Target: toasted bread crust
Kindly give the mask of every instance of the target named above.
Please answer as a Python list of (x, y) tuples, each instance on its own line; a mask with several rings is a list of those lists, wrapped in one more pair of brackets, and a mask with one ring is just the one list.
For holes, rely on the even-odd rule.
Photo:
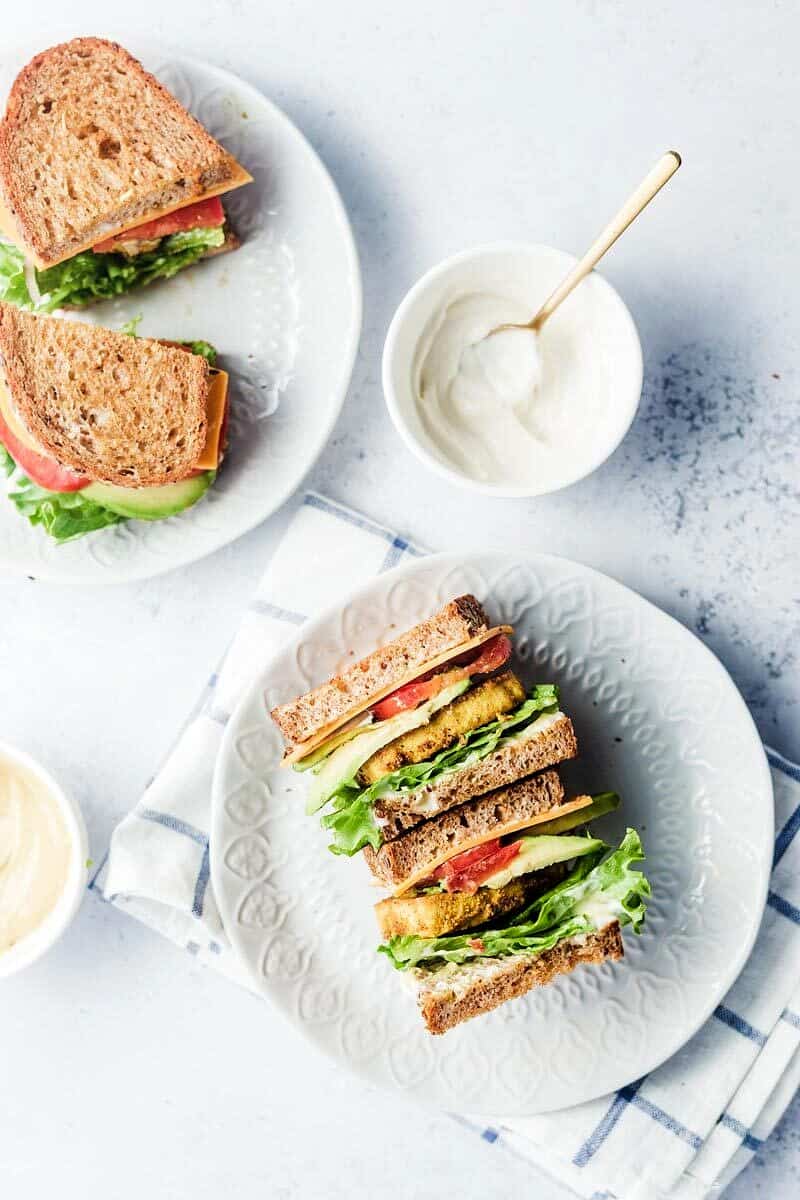
[(210, 192), (242, 183), (242, 170), (234, 159), (151, 73), (118, 44), (97, 37), (77, 38), (40, 53), (19, 73), (12, 87), (0, 129), (0, 189), (22, 239), (43, 265), (57, 264), (114, 231), (189, 204)]
[(363, 853), (373, 874), (384, 883), (396, 887), (411, 883), (413, 878), (429, 870), (473, 845), (524, 827), (528, 822), (558, 806), (564, 797), (563, 788), (556, 771), (547, 771), (509, 787), (478, 798), (423, 822), (397, 839), (384, 843), (377, 852), (370, 846), (365, 847)]
[(132, 488), (176, 482), (190, 474), (205, 444), (210, 373), (205, 358), (146, 339), (136, 339), (94, 326), (27, 313), (0, 302), (0, 355), (8, 388), (18, 415), (39, 445), (61, 464), (94, 480)]
[(440, 892), (427, 895), (386, 898), (374, 906), (381, 935), (386, 939), (397, 936), (415, 936), (425, 938), (435, 938), (457, 930), (474, 928), (502, 915), (512, 913), (555, 884), (566, 875), (566, 864), (561, 863), (524, 876), (496, 889), (482, 888), (473, 894)]
[(497, 969), (488, 974), (476, 975), (475, 981), (464, 986), (468, 964), (459, 969), (461, 976), (459, 988), (448, 988), (440, 975), (441, 986), (433, 987), (435, 974), (417, 969), (414, 973), (418, 986), (418, 1005), (427, 1029), (434, 1035), (442, 1034), (460, 1023), (488, 1012), (506, 1002), (523, 995), (535, 987), (546, 985), (559, 975), (568, 973), (581, 965), (620, 960), (624, 954), (620, 925), (615, 921), (603, 929), (584, 938), (565, 941), (537, 956), (519, 956), (497, 960)]
[[(564, 715), (553, 726), (539, 736), (506, 745), (480, 761), (398, 800), (381, 799), (375, 803), (374, 812), (380, 824), (384, 840), (388, 842), (402, 835), (433, 815), (444, 812), (475, 797), (510, 785), (538, 771), (575, 757), (577, 753), (577, 741), (570, 718)], [(413, 805), (424, 807), (423, 813), (413, 811)]]
[(488, 618), (474, 595), (465, 595), (450, 601), (436, 614), (350, 666), (339, 675), (309, 692), (272, 710), (271, 716), (290, 747), (305, 742), (319, 730), (340, 719), (361, 703), (365, 705), (375, 695), (412, 671), (421, 672), (436, 655), (453, 649), (489, 628)]

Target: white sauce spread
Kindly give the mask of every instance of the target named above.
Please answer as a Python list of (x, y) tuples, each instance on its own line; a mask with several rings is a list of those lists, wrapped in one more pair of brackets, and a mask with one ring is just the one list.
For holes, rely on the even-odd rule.
[(585, 372), (586, 363), (572, 363), (571, 342), (554, 318), (539, 335), (529, 330), (507, 330), (487, 337), (490, 331), (505, 322), (522, 323), (530, 319), (536, 306), (487, 292), (472, 292), (453, 299), (437, 312), (420, 339), (414, 356), (412, 384), (419, 417), (436, 452), (444, 461), (475, 481), (518, 487), (556, 487), (563, 481), (566, 466), (591, 460), (598, 427), (608, 422), (608, 390), (598, 387), (588, 404), (575, 401), (576, 372)]
[(67, 881), (71, 859), (71, 838), (58, 800), (37, 776), (17, 763), (0, 757), (0, 955), (39, 927), (58, 902)]

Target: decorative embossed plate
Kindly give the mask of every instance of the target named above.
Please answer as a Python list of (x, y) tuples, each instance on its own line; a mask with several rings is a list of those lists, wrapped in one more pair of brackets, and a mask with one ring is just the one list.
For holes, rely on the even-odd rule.
[[(235, 539), (272, 514), (297, 486), (323, 448), (341, 408), (352, 371), (361, 325), (361, 284), (357, 256), (348, 220), (335, 186), (313, 149), (286, 116), (257, 90), (222, 69), (185, 59), (164, 59), (143, 53), (144, 62), (254, 176), (254, 182), (226, 196), (224, 205), (244, 243), (240, 251), (204, 262), (171, 279), (81, 313), (80, 319), (116, 328), (141, 313), (140, 334), (178, 339), (202, 338), (215, 344), (232, 382), (230, 450), (216, 483), (199, 504), (175, 518), (154, 522), (129, 521), (59, 547), (20, 516), (6, 497), (0, 494), (0, 566), (29, 576), (84, 583), (114, 582), (144, 578), (198, 559)], [(19, 66), (6, 54), (0, 89), (7, 91)]]
[[(452, 1111), (499, 1116), (530, 1115), (586, 1101), (642, 1077), (683, 1045), (712, 1011), (739, 972), (753, 944), (766, 896), (773, 835), (771, 780), (759, 737), (740, 695), (718, 660), (685, 628), (625, 587), (587, 568), (552, 556), (436, 555), (379, 577), (334, 611), (308, 623), (264, 671), (227, 726), (215, 774), (212, 866), (214, 885), (227, 932), (260, 987), (314, 1042), (371, 1081)], [(404, 977), (374, 950), (379, 939), (370, 906), (380, 897), (363, 862), (331, 856), (317, 821), (304, 815), (302, 777), (279, 768), (283, 744), (266, 710), (317, 684), (349, 662), (468, 590), (485, 602), (495, 622), (515, 625), (519, 669), (528, 681), (556, 681), (578, 734), (582, 759), (563, 771), (568, 789), (619, 790), (623, 808), (595, 826), (609, 839), (618, 838), (628, 823), (642, 832), (653, 895), (643, 936), (625, 932), (625, 961), (586, 968), (435, 1039), (425, 1032)]]

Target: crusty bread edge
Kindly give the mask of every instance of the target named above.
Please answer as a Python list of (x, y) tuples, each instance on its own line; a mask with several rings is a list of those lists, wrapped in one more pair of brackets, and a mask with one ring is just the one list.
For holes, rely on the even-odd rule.
[(154, 87), (165, 104), (180, 111), (187, 121), (196, 126), (219, 151), (221, 161), (227, 168), (226, 178), (186, 195), (178, 202), (162, 206), (154, 205), (145, 212), (119, 224), (111, 233), (121, 233), (201, 200), (223, 194), (253, 181), (253, 177), (236, 160), (143, 64), (118, 43), (103, 38), (85, 37), (60, 43), (37, 54), (20, 71), (13, 82), (0, 125), (0, 195), (4, 200), (22, 243), (37, 267), (45, 269), (73, 257), (102, 240), (102, 231), (96, 230), (90, 238), (73, 240), (69, 247), (48, 253), (47, 244), (42, 238), (37, 224), (27, 219), (19, 197), (19, 190), (11, 156), (11, 133), (19, 115), (26, 89), (34, 83), (41, 64), (51, 55), (79, 43), (90, 49), (101, 48), (123, 54), (143, 75), (145, 81)]
[[(483, 607), (474, 595), (467, 593), (447, 601), (434, 613), (346, 667), (343, 671), (307, 692), (273, 708), (269, 714), (284, 737), (287, 747), (284, 763), (288, 764), (308, 755), (337, 730), (399, 687), (499, 634), (513, 632), (509, 626), (491, 627)], [(363, 678), (386, 657), (401, 656), (420, 639), (420, 628), (432, 625), (439, 620), (450, 626), (440, 639), (443, 648), (411, 669), (393, 674), (383, 688), (369, 688)], [(318, 707), (324, 711), (314, 715), (313, 710)]]
[[(613, 921), (602, 929), (578, 939), (569, 939), (538, 955), (517, 955), (507, 961), (505, 970), (498, 968), (498, 973), (489, 979), (479, 978), (460, 995), (434, 992), (423, 986), (419, 987), (417, 1000), (419, 1009), (428, 1031), (434, 1035), (440, 1035), (459, 1024), (488, 1012), (508, 1001), (523, 996), (535, 987), (545, 986), (558, 976), (572, 971), (579, 966), (619, 960), (625, 955), (619, 922)], [(418, 983), (422, 977), (418, 971), (416, 975)]]

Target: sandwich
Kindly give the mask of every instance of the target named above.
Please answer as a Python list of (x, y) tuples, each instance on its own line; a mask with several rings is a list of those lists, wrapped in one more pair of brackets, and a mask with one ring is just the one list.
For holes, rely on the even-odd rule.
[(173, 275), (201, 259), (235, 249), (240, 244), (227, 219), (221, 197), (253, 178), (141, 64), (118, 44), (96, 38), (78, 38), (37, 55), (15, 78), (0, 127), (0, 231), (7, 241), (0, 243), (0, 300), (48, 313), (59, 307), (79, 308)]
[(373, 851), (422, 822), (482, 794), (495, 790), (576, 755), (577, 745), (570, 719), (559, 709), (557, 688), (545, 683), (526, 690), (508, 665), (511, 649), (509, 626), (492, 626), (474, 595), (454, 598), (436, 614), (305, 695), (272, 710), (271, 715), (288, 744), (284, 762), (308, 776), (307, 812), (322, 812), (321, 823), (331, 836), (331, 851), (350, 856), (367, 846)]
[(271, 710), (286, 743), (284, 762), (308, 778), (308, 812), (320, 812), (336, 854), (362, 853), (374, 880), (391, 893), (374, 906), (383, 942), (378, 949), (414, 987), (423, 1021), (431, 1034), (440, 1034), (581, 966), (622, 958), (622, 927), (641, 930), (651, 886), (635, 865), (645, 857), (638, 834), (630, 828), (616, 849), (587, 827), (619, 807), (619, 797), (613, 792), (567, 796), (555, 766), (577, 755), (577, 741), (554, 684), (537, 684), (526, 690), (511, 667), (510, 626), (493, 626), (474, 595), (456, 597), (433, 616), (303, 696)]
[(613, 793), (565, 798), (557, 772), (547, 771), (462, 805), (421, 824), (375, 852), (368, 848), (364, 852), (371, 870), (394, 894), (374, 906), (384, 943), (378, 948), (398, 971), (405, 972), (416, 989), (419, 1009), (429, 1033), (439, 1034), (580, 966), (623, 957), (621, 927), (630, 922), (638, 933), (650, 884), (631, 864), (644, 857), (638, 834), (630, 829), (617, 851), (586, 829), (588, 823), (616, 809), (620, 799)]
[(154, 520), (171, 516), (195, 504), (213, 483), (225, 449), (228, 409), (228, 375), (215, 367), (216, 351), (207, 343), (161, 342), (71, 321), (30, 314), (0, 302), (0, 463), (6, 475), (6, 492), (21, 514), (60, 543), (127, 519)]

